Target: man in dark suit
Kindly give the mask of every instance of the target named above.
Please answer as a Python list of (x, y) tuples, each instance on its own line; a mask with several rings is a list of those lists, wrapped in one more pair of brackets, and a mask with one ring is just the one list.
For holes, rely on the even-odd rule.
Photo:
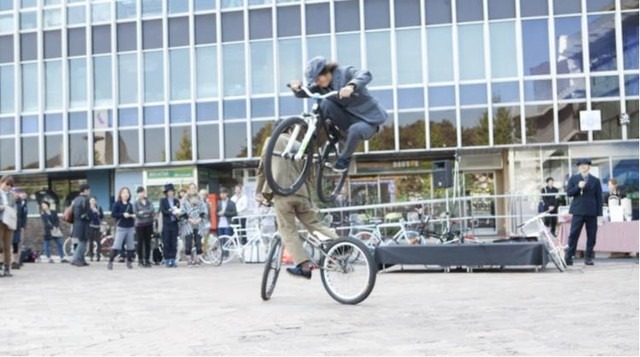
[(557, 223), (558, 201), (557, 195), (558, 193), (558, 189), (554, 187), (554, 180), (551, 176), (546, 179), (546, 185), (541, 192), (544, 205), (544, 210), (549, 212), (549, 216), (544, 217), (544, 223), (549, 229), (551, 233), (555, 236)]
[(579, 173), (570, 177), (567, 187), (567, 195), (573, 198), (569, 211), (572, 215), (572, 220), (569, 238), (569, 246), (565, 256), (565, 259), (568, 265), (572, 265), (578, 241), (583, 225), (586, 226), (587, 238), (585, 257), (585, 265), (594, 265), (594, 247), (596, 243), (596, 238), (598, 223), (598, 217), (602, 216), (603, 209), (602, 192), (601, 184), (599, 178), (589, 174), (591, 159), (578, 159)]
[(13, 256), (12, 269), (19, 269), (23, 264), (21, 260), (20, 251), (20, 244), (24, 234), (27, 224), (28, 214), (27, 201), (27, 197), (26, 193), (22, 190), (16, 190), (16, 198), (17, 222), (17, 227), (14, 232), (12, 246)]
[(178, 221), (181, 213), (179, 200), (175, 197), (175, 189), (173, 184), (166, 184), (164, 187), (164, 191), (165, 197), (160, 200), (159, 209), (162, 215), (162, 228), (163, 250), (163, 256), (166, 267), (177, 267), (176, 259), (177, 251), (177, 242), (179, 231)]
[(73, 207), (73, 220), (72, 237), (77, 238), (79, 242), (75, 250), (71, 265), (81, 267), (90, 265), (85, 261), (86, 246), (91, 234), (90, 227), (90, 205), (89, 203), (90, 187), (87, 183), (80, 186), (80, 195), (75, 198), (72, 203)]
[(233, 217), (237, 216), (237, 212), (235, 204), (228, 196), (228, 190), (224, 187), (220, 189), (220, 199), (217, 204), (217, 208), (218, 222), (217, 232), (218, 236), (225, 235), (233, 236), (233, 230), (230, 225)]

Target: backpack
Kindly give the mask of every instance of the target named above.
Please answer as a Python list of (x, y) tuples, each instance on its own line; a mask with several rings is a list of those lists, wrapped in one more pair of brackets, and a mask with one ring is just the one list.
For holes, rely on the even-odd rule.
[(20, 260), (22, 262), (32, 263), (36, 261), (38, 256), (37, 252), (32, 251), (32, 249), (27, 247), (23, 249), (21, 253)]
[(73, 209), (73, 203), (66, 208), (65, 209), (63, 215), (62, 220), (68, 223), (73, 224), (74, 220)]

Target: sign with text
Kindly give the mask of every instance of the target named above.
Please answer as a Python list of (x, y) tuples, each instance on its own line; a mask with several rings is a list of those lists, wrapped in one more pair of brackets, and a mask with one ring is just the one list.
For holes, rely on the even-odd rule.
[(595, 110), (593, 111), (580, 111), (580, 125), (581, 131), (597, 131), (601, 130), (601, 110)]

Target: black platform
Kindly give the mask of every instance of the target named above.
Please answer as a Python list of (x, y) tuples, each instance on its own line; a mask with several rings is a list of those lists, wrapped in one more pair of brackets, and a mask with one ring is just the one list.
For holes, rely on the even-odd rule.
[(399, 245), (380, 246), (375, 249), (375, 260), (383, 269), (393, 265), (429, 265), (445, 267), (456, 267), (460, 266), (471, 268), (496, 266), (500, 267), (515, 266), (545, 267), (548, 261), (546, 251), (542, 243), (513, 243), (486, 243), (482, 244), (472, 243), (444, 245), (440, 244), (420, 245), (413, 246)]

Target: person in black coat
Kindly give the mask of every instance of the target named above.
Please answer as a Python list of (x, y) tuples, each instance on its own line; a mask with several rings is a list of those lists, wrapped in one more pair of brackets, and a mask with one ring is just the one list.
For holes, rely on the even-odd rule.
[(52, 232), (55, 228), (60, 234), (60, 223), (58, 213), (54, 210), (50, 210), (50, 204), (46, 201), (42, 201), (41, 206), (41, 218), (44, 228), (44, 250), (50, 264), (51, 263), (55, 263), (51, 257), (51, 241), (54, 240), (56, 244), (61, 263), (66, 263), (67, 261), (64, 256), (62, 237), (58, 235), (54, 236)]
[(22, 190), (16, 190), (16, 202), (17, 227), (13, 235), (12, 248), (13, 258), (12, 269), (19, 269), (22, 264), (20, 257), (20, 244), (26, 228), (28, 215), (27, 201), (27, 197), (26, 193)]
[(80, 267), (90, 265), (86, 262), (85, 257), (87, 243), (90, 237), (90, 203), (89, 205), (90, 187), (87, 183), (80, 186), (80, 195), (75, 198), (72, 203), (73, 207), (73, 222), (72, 237), (77, 238), (79, 242), (78, 247), (77, 245), (71, 265)]
[(556, 232), (558, 207), (559, 203), (557, 195), (559, 191), (554, 186), (554, 180), (551, 176), (546, 179), (546, 186), (541, 190), (542, 198), (544, 205), (544, 210), (550, 214), (544, 218), (544, 222), (545, 226), (549, 228), (550, 232), (555, 236)]
[(177, 241), (179, 232), (179, 228), (178, 224), (181, 213), (179, 200), (175, 196), (175, 189), (173, 184), (167, 184), (164, 188), (165, 197), (160, 200), (159, 210), (162, 215), (163, 226), (162, 227), (163, 249), (164, 260), (166, 267), (177, 267), (176, 259), (177, 247)]
[(228, 196), (228, 190), (224, 187), (220, 189), (220, 199), (217, 204), (217, 208), (218, 222), (217, 232), (218, 236), (225, 235), (232, 236), (234, 233), (231, 227), (233, 217), (237, 216), (237, 212), (235, 204)]
[(578, 241), (583, 225), (586, 226), (587, 238), (585, 257), (585, 265), (594, 265), (594, 247), (596, 243), (596, 238), (598, 223), (598, 217), (602, 217), (603, 207), (603, 200), (600, 178), (593, 176), (589, 173), (591, 163), (591, 159), (579, 159), (577, 163), (579, 167), (579, 173), (570, 177), (567, 187), (567, 195), (573, 198), (569, 211), (572, 215), (572, 219), (569, 240), (569, 246), (565, 256), (565, 259), (568, 265), (572, 265)]

